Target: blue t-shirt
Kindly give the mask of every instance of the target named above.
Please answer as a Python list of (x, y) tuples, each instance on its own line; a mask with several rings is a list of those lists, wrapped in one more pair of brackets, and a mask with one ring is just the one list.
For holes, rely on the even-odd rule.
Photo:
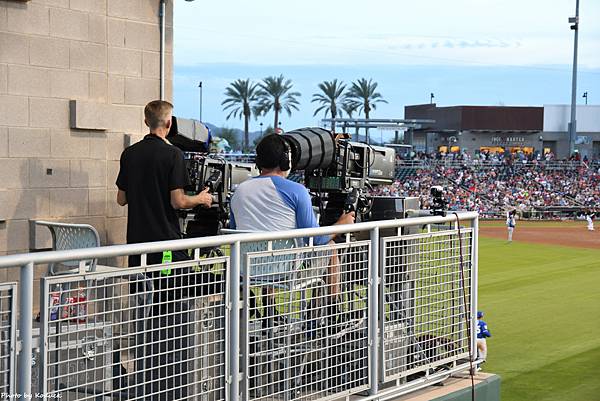
[(478, 338), (482, 339), (487, 337), (491, 337), (491, 334), (487, 327), (487, 324), (482, 320), (478, 320), (477, 323), (477, 338)]
[[(319, 227), (312, 207), (312, 203), (307, 189), (302, 185), (279, 176), (259, 176), (241, 183), (235, 191), (231, 201), (231, 228), (248, 231), (280, 231), (294, 229)], [(319, 245), (327, 244), (331, 236), (314, 237), (314, 244)]]

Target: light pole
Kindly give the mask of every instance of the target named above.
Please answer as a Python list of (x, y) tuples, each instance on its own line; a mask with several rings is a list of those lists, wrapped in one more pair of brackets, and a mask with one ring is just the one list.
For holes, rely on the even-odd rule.
[(585, 105), (589, 104), (588, 103), (588, 93), (589, 92), (585, 91), (582, 96), (584, 99), (585, 97)]
[(258, 125), (260, 125), (260, 135), (262, 138), (263, 132), (263, 124), (262, 122)]
[(160, 100), (165, 100), (165, 65), (166, 33), (166, 0), (160, 0), (159, 7), (160, 34), (160, 42), (159, 65), (159, 92)]
[(574, 48), (573, 65), (572, 86), (571, 109), (571, 114), (569, 126), (569, 145), (570, 157), (574, 152), (574, 147), (576, 132), (576, 102), (577, 80), (577, 67), (578, 45), (578, 34), (579, 12), (579, 0), (576, 0), (576, 12), (575, 17), (569, 17), (569, 23), (573, 24), (569, 27), (574, 31)]
[(199, 121), (202, 122), (202, 114), (203, 92), (203, 88), (202, 81), (200, 81), (199, 84)]

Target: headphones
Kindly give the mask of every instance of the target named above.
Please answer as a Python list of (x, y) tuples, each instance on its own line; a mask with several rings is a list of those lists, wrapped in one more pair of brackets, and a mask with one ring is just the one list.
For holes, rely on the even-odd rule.
[(286, 140), (282, 137), (278, 136), (284, 147), (284, 152), (281, 156), (280, 160), (279, 161), (279, 167), (282, 171), (286, 171), (290, 170), (291, 166), (290, 165), (291, 154), (291, 150), (289, 145)]
[[(274, 134), (271, 135), (276, 135), (277, 139), (281, 144), (284, 148), (284, 151), (280, 155), (276, 165), (279, 169), (283, 171), (287, 171), (291, 169), (290, 160), (291, 149), (288, 143), (281, 136)], [(257, 167), (264, 168), (265, 166), (261, 157), (257, 155), (256, 162)]]

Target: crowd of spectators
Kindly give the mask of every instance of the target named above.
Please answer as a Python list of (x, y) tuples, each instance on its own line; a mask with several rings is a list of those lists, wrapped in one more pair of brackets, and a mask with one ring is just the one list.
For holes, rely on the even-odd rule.
[(565, 207), (598, 208), (600, 204), (600, 168), (583, 165), (573, 169), (547, 168), (542, 164), (530, 163), (521, 165), (512, 163), (505, 163), (498, 166), (490, 166), (483, 168), (471, 160), (458, 166), (447, 167), (440, 165), (415, 170), (407, 177), (388, 186), (377, 187), (373, 191), (373, 195), (406, 196), (420, 196), (423, 207), (428, 207), (431, 186), (440, 185), (445, 188), (450, 210), (477, 210), (483, 215), (498, 215), (510, 208), (515, 207), (522, 211), (541, 210), (550, 207)]
[(495, 208), (500, 209), (507, 206), (517, 207), (521, 210), (553, 206), (594, 206), (600, 199), (600, 174), (592, 169), (581, 167), (574, 169), (548, 169), (534, 165), (520, 168), (498, 168), (480, 169), (468, 167), (457, 169), (446, 169), (445, 176), (459, 185), (474, 193), (479, 194)]
[(422, 208), (428, 208), (430, 200), (430, 188), (437, 185), (443, 186), (446, 193), (449, 210), (488, 210), (487, 206), (477, 194), (451, 182), (449, 183), (443, 173), (437, 169), (436, 170), (424, 169), (418, 169), (406, 180), (396, 180), (391, 185), (375, 187), (371, 193), (374, 195), (387, 196), (414, 197), (420, 197)]
[[(569, 159), (563, 160), (558, 160), (552, 151), (543, 154), (537, 151), (526, 153), (522, 151), (512, 152), (508, 151), (502, 152), (497, 152), (486, 150), (482, 151), (478, 151), (472, 156), (465, 152), (451, 152), (447, 153), (438, 151), (429, 153), (409, 151), (403, 156), (398, 155), (397, 160), (443, 161), (463, 161), (469, 163), (474, 163), (485, 162), (495, 164), (511, 165), (516, 163), (537, 164), (548, 162), (568, 163), (569, 162), (582, 162), (587, 164), (593, 161), (588, 159), (587, 155), (582, 158), (577, 151)], [(597, 155), (597, 160), (600, 160), (600, 155)]]

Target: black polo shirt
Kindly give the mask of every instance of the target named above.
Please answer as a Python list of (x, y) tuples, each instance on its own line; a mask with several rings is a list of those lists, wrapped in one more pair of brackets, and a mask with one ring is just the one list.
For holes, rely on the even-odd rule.
[(136, 243), (178, 239), (182, 238), (178, 217), (175, 210), (171, 205), (170, 196), (170, 191), (176, 189), (183, 188), (189, 185), (189, 178), (181, 150), (167, 143), (156, 135), (148, 134), (143, 140), (129, 147), (123, 151), (120, 161), (120, 169), (116, 184), (119, 189), (125, 191), (128, 204), (127, 237), (127, 243)]

